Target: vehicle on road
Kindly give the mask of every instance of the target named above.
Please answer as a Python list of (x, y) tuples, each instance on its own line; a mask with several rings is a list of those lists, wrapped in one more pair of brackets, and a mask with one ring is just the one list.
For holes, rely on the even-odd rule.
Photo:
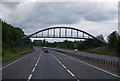
[(42, 50), (45, 52), (43, 53), (48, 53), (49, 52), (47, 47), (43, 47)]
[(73, 50), (76, 52), (78, 52), (78, 49)]

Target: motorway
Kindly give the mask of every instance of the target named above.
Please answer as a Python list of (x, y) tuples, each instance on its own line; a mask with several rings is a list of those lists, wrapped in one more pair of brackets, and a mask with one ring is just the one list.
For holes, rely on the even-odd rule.
[[(105, 81), (107, 81), (107, 79), (109, 79), (108, 81), (110, 81), (110, 79), (118, 79), (119, 78), (110, 74), (94, 68), (90, 66), (89, 66), (82, 62), (74, 59), (61, 53), (51, 50), (49, 50), (49, 53), (46, 53), (42, 52), (41, 48), (35, 47), (34, 47), (36, 51), (33, 53), (31, 53), (11, 63), (6, 66), (5, 66), (1, 69), (2, 71), (2, 79), (26, 79), (24, 80), (29, 81), (33, 79), (64, 79), (68, 79), (68, 81), (74, 79), (76, 81), (80, 81), (77, 79), (105, 79)], [(115, 80), (111, 80), (113, 81)]]
[(57, 50), (65, 52), (74, 54), (82, 56), (87, 56), (93, 58), (104, 59), (114, 61), (119, 61), (120, 59), (119, 57), (110, 56), (99, 54), (91, 53), (93, 54), (86, 52), (82, 52), (80, 51), (76, 52), (73, 50), (67, 50), (55, 48), (52, 48), (50, 49)]

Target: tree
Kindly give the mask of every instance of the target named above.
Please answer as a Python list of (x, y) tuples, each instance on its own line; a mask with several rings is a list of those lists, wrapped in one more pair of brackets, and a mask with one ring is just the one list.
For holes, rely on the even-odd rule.
[(115, 49), (119, 56), (120, 56), (120, 36), (118, 36), (117, 43), (116, 44), (116, 48)]
[(113, 32), (109, 35), (107, 39), (108, 41), (108, 46), (111, 48), (115, 48), (116, 46), (117, 39), (118, 37), (118, 33), (115, 31)]
[(95, 37), (97, 37), (98, 38), (105, 41), (103, 35), (101, 34)]
[(7, 22), (2, 21), (2, 42), (3, 40), (2, 48), (6, 48), (5, 49), (9, 48), (13, 48), (18, 45), (18, 42), (21, 41), (23, 36), (24, 36), (24, 31), (23, 33), (22, 29), (18, 28), (6, 23)]
[[(103, 45), (105, 44), (97, 40), (94, 40), (94, 43), (96, 47), (98, 47)], [(105, 40), (102, 34), (101, 34), (97, 36), (95, 37), (102, 40), (105, 41)]]
[[(79, 49), (86, 49), (90, 48), (99, 47), (103, 45), (103, 43), (97, 40), (93, 39), (85, 39), (85, 41), (81, 42), (79, 45)], [(103, 35), (99, 34), (101, 35), (99, 35), (95, 37), (105, 41)]]

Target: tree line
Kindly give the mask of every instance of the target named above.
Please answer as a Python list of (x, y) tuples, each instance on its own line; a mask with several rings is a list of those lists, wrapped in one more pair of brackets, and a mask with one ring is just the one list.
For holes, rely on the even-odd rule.
[[(112, 33), (107, 36), (107, 39), (106, 44), (103, 43), (99, 41), (92, 39), (88, 39), (77, 41), (76, 40), (74, 41), (65, 40), (62, 42), (49, 42), (44, 39), (42, 43), (38, 45), (42, 46), (53, 47), (59, 48), (72, 49), (76, 49), (76, 48), (80, 50), (85, 50), (86, 49), (100, 47), (104, 46), (108, 49), (112, 49), (115, 50), (119, 55), (120, 53), (120, 38), (119, 34), (115, 31), (112, 32)], [(101, 34), (95, 37), (97, 37), (98, 38), (105, 41), (105, 40), (102, 34)]]
[(26, 43), (27, 44), (31, 44), (31, 43), (30, 39), (24, 40), (21, 39), (25, 36), (25, 35), (22, 29), (17, 27), (15, 27), (9, 24), (4, 21), (1, 20), (0, 22), (2, 23), (2, 48), (4, 53), (4, 50), (12, 50), (14, 48), (19, 47), (19, 45)]
[(1, 21), (2, 23), (2, 48), (8, 49), (6, 48), (12, 48), (17, 46), (19, 40), (20, 41), (21, 40), (24, 35), (25, 37), (24, 31), (23, 33), (22, 29), (18, 28), (6, 23), (5, 21)]

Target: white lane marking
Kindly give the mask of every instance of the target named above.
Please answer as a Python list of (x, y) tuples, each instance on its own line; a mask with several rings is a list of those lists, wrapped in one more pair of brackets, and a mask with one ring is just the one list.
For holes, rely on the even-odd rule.
[(34, 67), (32, 70), (32, 72), (29, 76), (27, 81), (31, 81), (30, 80), (32, 77), (32, 73), (35, 71), (36, 67), (37, 66), (39, 61), (42, 54), (42, 51), (41, 54), (40, 54)]
[(35, 71), (36, 67), (34, 67), (32, 71), (33, 73)]
[(63, 56), (67, 56), (67, 57), (77, 61), (87, 65), (96, 69), (104, 72), (109, 74), (118, 78), (120, 78), (120, 76), (110, 72), (104, 70), (92, 65), (85, 62), (81, 61), (69, 56), (65, 55)]
[(59, 61), (53, 54), (52, 56), (59, 62)]
[(30, 74), (27, 81), (31, 81), (30, 80), (32, 76), (32, 74)]
[(60, 66), (61, 64), (63, 68), (67, 70), (68, 73), (74, 77), (76, 76), (68, 69), (57, 59), (54, 55), (52, 55), (60, 64)]
[(37, 64), (39, 61), (40, 60), (37, 60)]
[(52, 56), (57, 60), (55, 56), (53, 54)]
[(1, 68), (0, 69), (1, 70), (17, 62), (30, 55), (32, 54), (30, 54), (28, 55), (23, 57), (10, 63), (7, 65)]
[(2, 68), (0, 70), (1, 70), (13, 64), (18, 61), (20, 60), (17, 60), (15, 61), (11, 63), (10, 63)]
[(53, 54), (52, 56), (61, 64), (62, 64)]
[(42, 54), (43, 53), (41, 53), (37, 60), (37, 61), (35, 65), (35, 68), (37, 66), (39, 61)]
[(38, 64), (37, 62), (35, 65), (35, 68)]
[(68, 72), (74, 77), (75, 76), (71, 71), (67, 69)]
[(62, 64), (59, 60), (58, 62), (61, 64)]
[(62, 65), (66, 70), (66, 68), (62, 63)]
[(59, 60), (55, 58), (58, 62)]
[[(25, 58), (26, 57), (30, 56), (32, 53), (30, 54), (25, 56), (20, 58), (20, 59), (14, 61), (5, 66), (1, 68), (0, 69), (1, 70), (17, 62)], [(41, 53), (42, 53), (42, 52), (41, 51)]]

